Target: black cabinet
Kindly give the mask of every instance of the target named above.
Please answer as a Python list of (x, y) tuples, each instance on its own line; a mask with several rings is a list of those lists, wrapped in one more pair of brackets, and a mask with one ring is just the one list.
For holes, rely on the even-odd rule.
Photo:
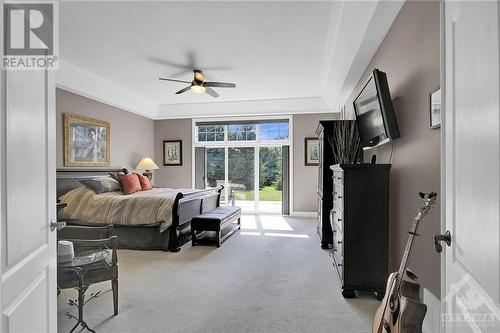
[(332, 182), (330, 166), (335, 163), (332, 147), (329, 142), (329, 138), (332, 138), (334, 128), (336, 121), (320, 121), (316, 133), (318, 135), (319, 143), (319, 154), (318, 177), (318, 189), (317, 193), (318, 213), (317, 231), (320, 238), (322, 248), (327, 249), (331, 247), (333, 242), (333, 235), (331, 226), (329, 220), (329, 212), (331, 211), (333, 203), (332, 200), (333, 183)]
[(333, 263), (341, 282), (344, 297), (355, 297), (355, 290), (375, 291), (380, 300), (385, 291), (388, 274), (389, 218), (389, 192), (390, 164), (355, 164), (349, 165), (341, 164), (330, 166), (333, 173), (333, 208), (330, 214), (331, 227), (333, 231)]

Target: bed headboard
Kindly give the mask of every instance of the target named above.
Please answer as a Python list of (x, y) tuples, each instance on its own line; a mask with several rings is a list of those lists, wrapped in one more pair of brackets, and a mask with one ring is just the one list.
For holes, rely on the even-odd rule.
[(66, 193), (70, 191), (79, 187), (83, 186), (80, 180), (98, 176), (104, 176), (108, 175), (113, 172), (120, 172), (123, 170), (121, 169), (69, 169), (63, 168), (65, 169), (57, 169), (56, 176), (57, 174), (56, 183), (56, 188), (57, 198), (59, 198)]

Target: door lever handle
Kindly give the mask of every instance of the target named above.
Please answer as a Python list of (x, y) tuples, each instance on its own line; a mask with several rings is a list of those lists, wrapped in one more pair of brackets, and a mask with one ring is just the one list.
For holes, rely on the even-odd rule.
[(445, 234), (441, 235), (434, 235), (434, 247), (437, 252), (437, 253), (441, 253), (443, 249), (442, 244), (441, 246), (440, 242), (445, 242), (447, 246), (450, 246), (451, 244), (451, 233), (448, 231), (446, 231)]
[(56, 222), (53, 218), (50, 222), (50, 228), (51, 232), (55, 231), (56, 229), (59, 230), (64, 229), (62, 228), (66, 227), (66, 222)]

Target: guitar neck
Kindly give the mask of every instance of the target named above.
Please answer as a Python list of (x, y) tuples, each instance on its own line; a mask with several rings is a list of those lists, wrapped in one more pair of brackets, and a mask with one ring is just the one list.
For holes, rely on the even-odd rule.
[(420, 210), (415, 220), (411, 229), (405, 249), (401, 263), (399, 268), (396, 282), (396, 286), (394, 289), (394, 293), (395, 295), (399, 294), (402, 282), (408, 265), (410, 255), (414, 244), (415, 238), (417, 236), (418, 227), (423, 215)]

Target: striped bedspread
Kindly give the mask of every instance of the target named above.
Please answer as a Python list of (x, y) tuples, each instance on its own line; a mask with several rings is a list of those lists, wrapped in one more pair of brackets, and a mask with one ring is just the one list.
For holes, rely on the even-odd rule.
[(67, 207), (61, 210), (59, 214), (59, 220), (79, 220), (91, 223), (116, 224), (128, 225), (149, 224), (160, 223), (160, 232), (167, 230), (172, 223), (172, 210), (176, 195), (180, 192), (186, 193), (193, 190), (183, 189), (157, 188), (146, 191), (142, 191), (129, 195), (125, 195), (121, 192), (112, 192), (97, 194), (92, 190), (84, 186), (68, 192), (59, 198), (62, 203), (67, 203)]

